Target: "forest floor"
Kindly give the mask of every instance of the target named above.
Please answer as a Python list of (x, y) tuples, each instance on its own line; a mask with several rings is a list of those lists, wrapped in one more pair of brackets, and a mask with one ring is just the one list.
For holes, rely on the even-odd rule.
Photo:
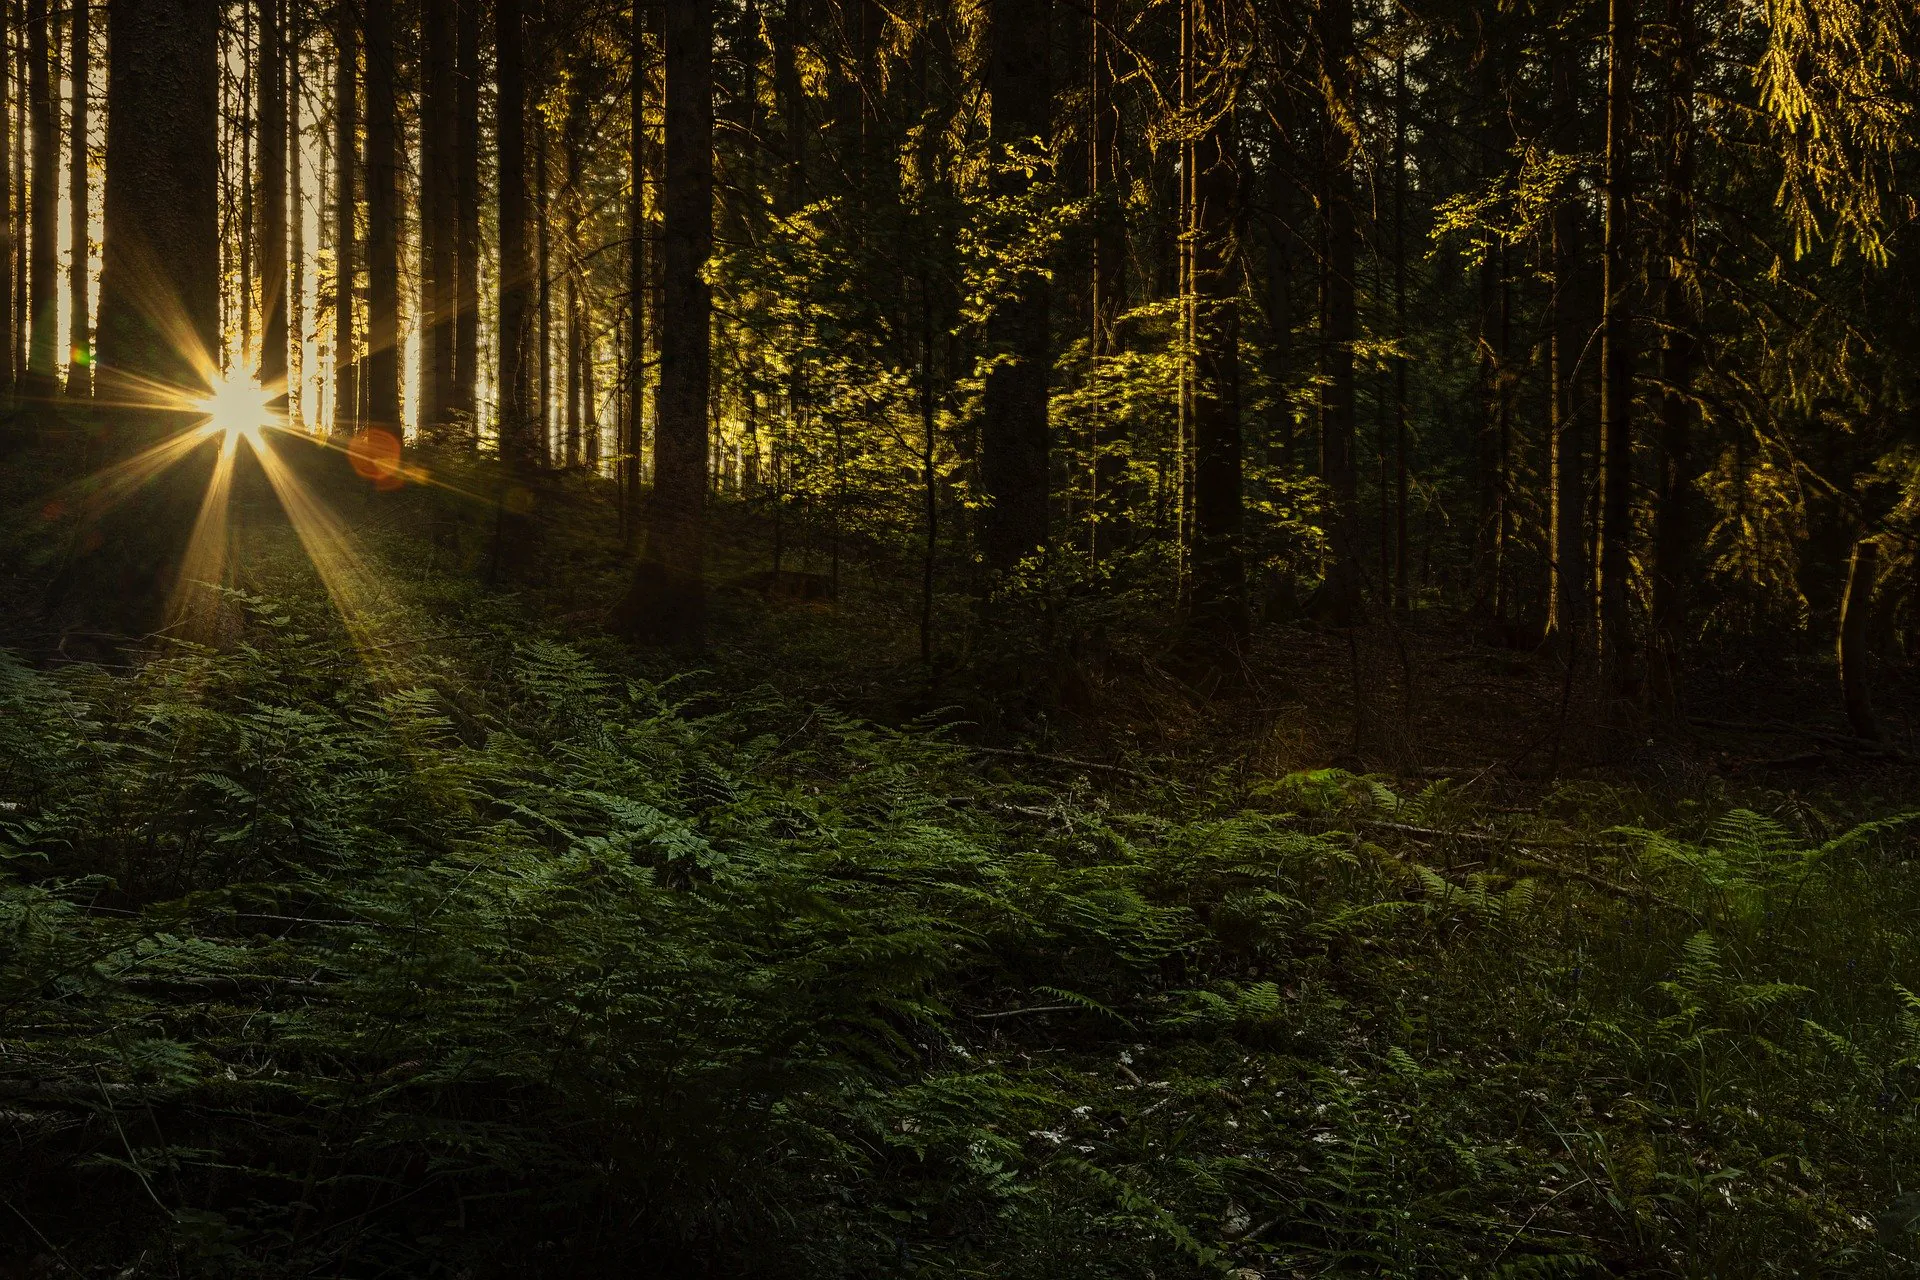
[[(1829, 661), (1748, 647), (1692, 674), (1691, 731), (1620, 742), (1558, 656), (1479, 645), (1470, 621), (1437, 608), (1350, 634), (1306, 624), (1265, 626), (1238, 671), (1184, 674), (1151, 617), (1109, 619), (1098, 641), (983, 641), (961, 596), (937, 600), (934, 667), (921, 664), (916, 572), (847, 556), (835, 600), (790, 601), (723, 586), (702, 654), (631, 650), (603, 627), (629, 564), (604, 496), (568, 479), (541, 496), (540, 571), (504, 590), (487, 584), (491, 532), (481, 511), (420, 487), (372, 498), (311, 470), (366, 550), (324, 585), (256, 473), (235, 481), (235, 570), (220, 645), (78, 649), (41, 619), (52, 542), (45, 462), (11, 467), (0, 686), (0, 1275), (327, 1275), (1220, 1276), (1897, 1276), (1920, 1270), (1920, 900), (1912, 761), (1847, 737)], [(732, 583), (768, 566), (766, 525), (724, 502), (715, 517), (716, 579)], [(1876, 692), (1883, 720), (1909, 754), (1920, 683), (1891, 669)]]

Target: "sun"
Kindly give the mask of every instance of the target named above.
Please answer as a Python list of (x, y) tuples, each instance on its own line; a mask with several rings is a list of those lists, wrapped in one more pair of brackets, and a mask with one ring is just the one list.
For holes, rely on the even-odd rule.
[(250, 444), (257, 442), (262, 431), (278, 419), (272, 407), (273, 394), (261, 386), (251, 368), (237, 368), (231, 372), (216, 378), (208, 394), (195, 401), (193, 407), (208, 418), (203, 430), (207, 434), (221, 434), (232, 440), (245, 437)]

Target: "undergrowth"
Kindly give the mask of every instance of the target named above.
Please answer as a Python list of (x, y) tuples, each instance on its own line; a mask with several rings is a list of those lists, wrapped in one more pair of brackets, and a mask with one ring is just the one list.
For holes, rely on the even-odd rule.
[(466, 636), (441, 659), (401, 646), (369, 667), (302, 607), (248, 597), (243, 640), (224, 652), (177, 650), (124, 671), (0, 662), (0, 1236), (0, 1261), (50, 1275), (463, 1276), (630, 1274), (807, 1276), (1910, 1275), (1920, 1208), (1920, 960), (1909, 924), (1920, 902), (1911, 835), (1897, 815), (1858, 823), (1760, 796), (1668, 814), (1630, 793), (1572, 784), (1523, 813), (1493, 811), (1442, 785), (1415, 795), (1342, 772), (1095, 790), (1047, 764), (984, 759), (932, 729), (890, 730), (697, 675), (651, 684), (511, 623)]

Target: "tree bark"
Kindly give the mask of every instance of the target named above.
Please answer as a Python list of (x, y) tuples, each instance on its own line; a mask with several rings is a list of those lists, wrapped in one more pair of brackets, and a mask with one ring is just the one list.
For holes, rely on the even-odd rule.
[(92, 339), (90, 317), (90, 222), (89, 155), (91, 19), (89, 0), (73, 0), (70, 48), (70, 157), (69, 208), (71, 247), (68, 285), (70, 314), (69, 335), (69, 364), (66, 388), (67, 395), (81, 400), (90, 397), (92, 389)]
[(1633, 449), (1632, 405), (1635, 357), (1631, 315), (1630, 221), (1632, 208), (1631, 113), (1637, 0), (1609, 0), (1606, 196), (1604, 240), (1603, 395), (1602, 412), (1599, 623), (1603, 678), (1613, 694), (1629, 694), (1637, 687), (1636, 656), (1629, 606), (1631, 492)]
[(579, 467), (587, 462), (587, 429), (590, 375), (587, 371), (589, 318), (584, 304), (581, 231), (585, 214), (584, 160), (594, 88), (592, 75), (582, 68), (569, 85), (569, 103), (563, 138), (565, 185), (562, 202), (564, 238), (562, 248), (566, 278), (566, 347), (567, 367), (566, 462), (569, 467)]
[(1112, 55), (1118, 43), (1113, 28), (1115, 0), (1093, 0), (1089, 45), (1090, 127), (1089, 194), (1092, 204), (1091, 353), (1095, 400), (1092, 448), (1089, 555), (1096, 563), (1105, 547), (1125, 542), (1124, 448), (1118, 412), (1111, 412), (1099, 395), (1107, 361), (1118, 351), (1116, 328), (1124, 306), (1124, 269), (1125, 241), (1124, 196), (1119, 177), (1119, 114), (1114, 97)]
[(259, 192), (256, 202), (259, 217), (258, 290), (263, 313), (258, 375), (262, 388), (272, 393), (283, 408), (287, 401), (288, 350), (287, 177), (288, 149), (284, 47), (282, 36), (281, 0), (260, 0), (260, 65), (258, 86)]
[(1357, 520), (1357, 480), (1355, 458), (1356, 413), (1353, 345), (1357, 334), (1353, 141), (1343, 121), (1352, 120), (1355, 103), (1354, 20), (1352, 0), (1324, 0), (1317, 13), (1321, 22), (1322, 82), (1329, 96), (1323, 117), (1326, 206), (1324, 228), (1326, 237), (1323, 359), (1326, 363), (1320, 425), (1323, 474), (1332, 491), (1329, 539), (1333, 563), (1329, 584), (1334, 624), (1347, 627), (1358, 621), (1360, 598)]
[(1680, 659), (1687, 633), (1687, 578), (1690, 571), (1689, 507), (1692, 493), (1689, 458), (1693, 416), (1692, 383), (1697, 340), (1693, 274), (1694, 244), (1694, 25), (1692, 0), (1668, 0), (1668, 19), (1675, 48), (1667, 106), (1664, 230), (1667, 277), (1663, 293), (1664, 324), (1656, 513), (1655, 517), (1650, 685), (1656, 713), (1671, 724), (1679, 722), (1681, 693)]
[(454, 213), (455, 237), (453, 380), (449, 412), (460, 419), (465, 444), (470, 448), (477, 444), (479, 333), (480, 184), (479, 171), (480, 0), (454, 0), (458, 7), (456, 44), (455, 209)]
[(420, 324), (419, 425), (422, 432), (438, 440), (449, 422), (456, 399), (457, 358), (455, 354), (456, 264), (458, 245), (456, 147), (457, 120), (455, 0), (424, 0), (422, 11), (422, 51), (424, 78), (420, 114)]
[(1406, 54), (1403, 47), (1395, 59), (1393, 171), (1394, 215), (1393, 246), (1394, 332), (1398, 351), (1394, 360), (1394, 411), (1393, 608), (1404, 616), (1410, 609), (1409, 568), (1410, 555), (1408, 514), (1410, 473), (1408, 426), (1408, 372), (1406, 312), (1407, 294), (1406, 206), (1407, 190), (1407, 99)]
[(646, 129), (650, 96), (650, 43), (648, 39), (648, 0), (633, 0), (630, 36), (631, 65), (628, 212), (629, 254), (628, 258), (627, 405), (624, 446), (620, 465), (623, 500), (623, 543), (631, 550), (638, 538), (641, 454), (644, 443), (644, 420), (648, 332), (647, 311), (649, 250), (646, 203), (648, 143)]
[(502, 461), (512, 470), (523, 473), (537, 465), (539, 445), (530, 397), (528, 350), (533, 314), (530, 271), (527, 252), (528, 200), (526, 177), (526, 87), (523, 58), (525, 34), (522, 0), (499, 0), (496, 10), (498, 201), (499, 358), (499, 450)]
[(627, 594), (615, 610), (615, 625), (638, 637), (660, 642), (698, 642), (704, 634), (704, 509), (709, 480), (710, 293), (703, 272), (712, 248), (713, 193), (712, 0), (668, 0), (663, 31), (666, 78), (662, 214), (663, 293), (660, 332), (660, 378), (655, 446), (655, 474), (647, 552)]
[(358, 259), (356, 251), (356, 195), (359, 110), (358, 103), (359, 26), (353, 0), (336, 0), (335, 21), (336, 76), (334, 98), (334, 246), (335, 257), (334, 306), (334, 389), (332, 431), (335, 436), (349, 436), (357, 429), (359, 394), (355, 296)]
[[(1556, 194), (1552, 222), (1553, 293), (1550, 337), (1549, 582), (1549, 634), (1568, 642), (1586, 624), (1589, 602), (1585, 549), (1584, 415), (1580, 412), (1579, 372), (1588, 334), (1582, 284), (1581, 214), (1577, 186), (1569, 180)], [(1554, 150), (1567, 157), (1578, 152), (1578, 95), (1575, 88), (1577, 49), (1564, 41), (1554, 49), (1550, 73)]]
[[(981, 545), (989, 568), (1003, 572), (1013, 571), (1024, 559), (1045, 552), (1049, 544), (1049, 287), (1037, 273), (1017, 283), (1013, 296), (1000, 301), (987, 325), (987, 347), (994, 361), (983, 386), (980, 468), (987, 506), (982, 518)], [(991, 141), (1001, 166), (992, 179), (999, 195), (1017, 199), (1030, 189), (1030, 180), (1023, 170), (1005, 164), (1008, 155), (1046, 141), (1050, 130), (1049, 51), (1052, 0), (992, 0), (990, 7), (989, 90), (992, 96)]]
[[(17, 246), (14, 231), (15, 214), (23, 195), (15, 178), (15, 157), (11, 122), (16, 105), (6, 39), (0, 37), (0, 188), (4, 188), (4, 196), (0, 196), (0, 274), (0, 294), (6, 295), (0, 302), (0, 396), (11, 397), (16, 385), (14, 280)], [(12, 19), (13, 5), (0, 8), (0, 16)]]
[(218, 91), (216, 50), (219, 7), (215, 0), (115, 0), (109, 11), (108, 127), (99, 341), (101, 383), (119, 400), (136, 399), (152, 383), (204, 388), (217, 362), (220, 312), (216, 135)]
[[(1190, 628), (1211, 643), (1238, 646), (1249, 627), (1243, 547), (1242, 436), (1239, 409), (1239, 279), (1236, 237), (1242, 180), (1233, 136), (1234, 116), (1229, 99), (1214, 103), (1211, 124), (1193, 145), (1193, 204), (1194, 378), (1193, 382), (1194, 512)], [(1230, 65), (1231, 44), (1223, 0), (1197, 3), (1199, 45), (1216, 68)], [(1215, 90), (1230, 95), (1230, 85)]]
[(29, 101), (32, 135), (29, 286), (30, 312), (28, 366), (28, 395), (39, 399), (53, 395), (57, 373), (59, 284), (57, 246), (59, 133), (53, 84), (55, 76), (51, 38), (51, 21), (47, 0), (27, 0), (27, 27), (29, 70)]
[(368, 269), (369, 286), (367, 380), (367, 423), (398, 435), (401, 430), (400, 374), (398, 316), (399, 258), (398, 124), (395, 82), (394, 0), (367, 0), (366, 13)]

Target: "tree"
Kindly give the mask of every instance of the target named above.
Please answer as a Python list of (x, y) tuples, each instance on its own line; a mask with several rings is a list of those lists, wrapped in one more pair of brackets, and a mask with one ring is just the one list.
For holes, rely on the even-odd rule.
[[(1555, 190), (1551, 228), (1552, 282), (1549, 384), (1549, 545), (1548, 632), (1569, 642), (1589, 613), (1585, 549), (1584, 417), (1580, 411), (1580, 372), (1588, 328), (1583, 294), (1582, 221), (1577, 184), (1570, 172)], [(1571, 157), (1577, 150), (1578, 95), (1575, 90), (1578, 50), (1564, 33), (1557, 33), (1550, 69), (1553, 148), (1560, 157)]]
[(1695, 32), (1692, 0), (1668, 0), (1668, 37), (1672, 44), (1664, 139), (1663, 254), (1666, 278), (1662, 294), (1661, 384), (1649, 687), (1659, 714), (1671, 723), (1680, 715), (1680, 663), (1687, 630), (1687, 594), (1691, 547), (1689, 514), (1692, 492), (1690, 466), (1693, 407), (1693, 368), (1697, 343), (1694, 307), (1694, 92)]
[(216, 56), (219, 9), (217, 0), (115, 0), (109, 11), (108, 125), (104, 201), (103, 261), (98, 336), (100, 382), (118, 402), (149, 398), (153, 383), (188, 389), (206, 386), (219, 343), (219, 272), (217, 180), (218, 71)]
[(366, 403), (368, 424), (397, 434), (400, 428), (399, 297), (399, 218), (398, 127), (393, 0), (366, 0), (367, 155), (366, 159), (369, 299)]
[[(979, 536), (986, 564), (1005, 573), (1049, 546), (1049, 290), (1043, 273), (1028, 269), (995, 308), (985, 334), (990, 363), (982, 393), (980, 473), (986, 504)], [(1044, 148), (1051, 133), (1048, 55), (1052, 8), (1050, 0), (990, 0), (989, 14), (988, 88), (992, 98), (991, 136), (995, 168), (993, 184), (1000, 197), (1016, 200), (1027, 195), (1033, 186), (1034, 148)]]
[(32, 166), (30, 204), (28, 395), (43, 399), (54, 393), (59, 340), (58, 325), (59, 292), (57, 246), (59, 132), (53, 84), (52, 20), (46, 0), (28, 0), (26, 13), (29, 72), (28, 101), (32, 133)]
[(259, 382), (284, 407), (289, 365), (288, 219), (287, 190), (288, 155), (286, 58), (281, 0), (259, 0), (260, 58), (257, 110), (259, 168), (256, 204), (259, 222), (258, 293), (262, 310), (262, 335), (258, 366)]
[(89, 107), (91, 63), (90, 0), (73, 0), (70, 46), (70, 147), (69, 217), (71, 252), (69, 270), (69, 364), (66, 392), (71, 397), (84, 399), (92, 393), (92, 346), (90, 316), (90, 266)]
[(616, 613), (627, 631), (656, 641), (687, 642), (700, 640), (705, 626), (704, 523), (708, 483), (711, 296), (703, 274), (712, 248), (713, 186), (712, 13), (709, 0), (668, 0), (663, 29), (666, 81), (661, 243), (663, 276), (658, 403), (653, 492), (646, 556)]
[(1335, 625), (1350, 626), (1359, 620), (1359, 587), (1354, 344), (1357, 337), (1355, 200), (1353, 175), (1356, 77), (1352, 4), (1350, 0), (1324, 0), (1318, 10), (1321, 83), (1326, 96), (1323, 108), (1324, 218), (1325, 253), (1323, 265), (1323, 385), (1320, 404), (1321, 472), (1331, 491), (1329, 546), (1333, 561), (1328, 582)]
[(1632, 423), (1635, 354), (1632, 327), (1631, 215), (1633, 206), (1632, 133), (1633, 58), (1636, 39), (1636, 0), (1609, 0), (1605, 180), (1603, 362), (1599, 584), (1598, 616), (1604, 679), (1615, 692), (1627, 692), (1635, 685), (1635, 650), (1629, 594), (1633, 444)]
[(332, 431), (335, 436), (352, 435), (358, 424), (359, 386), (355, 296), (357, 268), (356, 194), (358, 139), (359, 28), (353, 0), (335, 0), (334, 27), (335, 52), (334, 131), (334, 377)]
[(455, 82), (456, 37), (455, 0), (425, 0), (422, 9), (422, 50), (425, 69), (420, 115), (421, 156), (420, 161), (420, 407), (418, 420), (422, 429), (438, 433), (446, 427), (457, 402), (456, 317), (458, 304), (456, 278), (459, 234), (457, 200), (458, 93)]
[(454, 347), (453, 398), (449, 409), (461, 419), (469, 446), (477, 443), (479, 332), (480, 185), (479, 178), (480, 130), (479, 92), (480, 0), (455, 0), (458, 8), (456, 46), (455, 212)]
[(528, 472), (538, 461), (539, 440), (529, 395), (527, 351), (533, 317), (530, 270), (527, 253), (528, 199), (526, 179), (526, 85), (524, 69), (525, 26), (521, 0), (498, 0), (495, 39), (497, 75), (496, 138), (498, 173), (498, 277), (500, 294), (498, 334), (498, 448), (502, 462), (516, 472)]
[(1234, 136), (1237, 90), (1224, 69), (1234, 65), (1226, 5), (1220, 0), (1195, 3), (1197, 44), (1209, 53), (1218, 83), (1204, 96), (1206, 120), (1187, 155), (1193, 171), (1191, 227), (1194, 349), (1193, 410), (1194, 490), (1191, 625), (1212, 641), (1236, 646), (1248, 632), (1243, 539), (1242, 437), (1239, 412), (1239, 291), (1237, 228), (1240, 218), (1241, 176)]

